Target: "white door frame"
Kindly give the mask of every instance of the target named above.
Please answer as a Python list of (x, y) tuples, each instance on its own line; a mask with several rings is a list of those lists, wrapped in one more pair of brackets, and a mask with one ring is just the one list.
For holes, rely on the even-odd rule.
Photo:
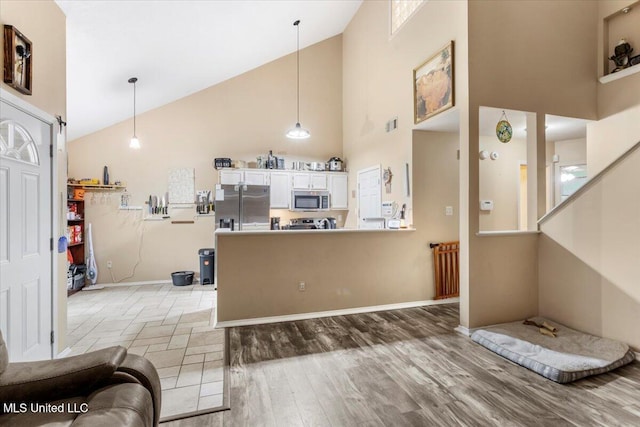
[(58, 194), (58, 188), (57, 181), (58, 177), (57, 162), (57, 140), (55, 130), (57, 127), (57, 121), (54, 116), (32, 105), (15, 95), (0, 87), (0, 98), (5, 102), (17, 109), (49, 125), (51, 130), (51, 140), (52, 148), (50, 160), (51, 164), (50, 188), (51, 210), (51, 219), (50, 223), (46, 225), (50, 231), (53, 244), (54, 250), (50, 251), (51, 273), (51, 298), (52, 312), (51, 326), (54, 333), (54, 339), (51, 345), (51, 359), (57, 354), (59, 338), (58, 333), (58, 284), (57, 282), (58, 272), (56, 255), (57, 239), (54, 239), (54, 234), (62, 232), (56, 228), (60, 219), (60, 210), (63, 205), (59, 202), (59, 198), (53, 196)]

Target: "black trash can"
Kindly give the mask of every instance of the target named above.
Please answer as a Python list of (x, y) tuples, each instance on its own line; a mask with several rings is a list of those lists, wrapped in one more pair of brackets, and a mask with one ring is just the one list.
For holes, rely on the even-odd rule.
[(203, 285), (214, 284), (214, 260), (215, 250), (211, 248), (204, 248), (199, 250), (200, 266), (200, 283)]

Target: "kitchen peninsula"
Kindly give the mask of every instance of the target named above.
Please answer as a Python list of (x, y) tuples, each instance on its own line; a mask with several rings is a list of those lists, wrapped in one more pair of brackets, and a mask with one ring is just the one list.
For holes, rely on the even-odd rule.
[(430, 258), (425, 242), (420, 241), (415, 230), (368, 230), (347, 228), (330, 230), (229, 231), (222, 229), (216, 231), (216, 267), (218, 295), (217, 324), (222, 327), (290, 320), (373, 310), (380, 307), (391, 308), (422, 305), (432, 297), (432, 290), (427, 286), (422, 267)]

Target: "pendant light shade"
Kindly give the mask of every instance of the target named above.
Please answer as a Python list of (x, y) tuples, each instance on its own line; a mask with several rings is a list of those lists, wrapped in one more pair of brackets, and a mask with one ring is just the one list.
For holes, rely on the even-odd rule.
[(295, 127), (289, 130), (286, 134), (287, 137), (293, 139), (306, 139), (310, 137), (310, 132), (302, 127), (300, 123), (300, 95), (299, 60), (299, 28), (300, 20), (296, 20), (293, 24), (297, 29), (297, 49), (296, 53), (297, 69), (297, 121)]
[(140, 149), (141, 147), (139, 140), (136, 135), (136, 83), (138, 79), (135, 77), (133, 77), (128, 80), (129, 83), (133, 84), (133, 115), (134, 127), (133, 136), (130, 141), (129, 147), (133, 149)]

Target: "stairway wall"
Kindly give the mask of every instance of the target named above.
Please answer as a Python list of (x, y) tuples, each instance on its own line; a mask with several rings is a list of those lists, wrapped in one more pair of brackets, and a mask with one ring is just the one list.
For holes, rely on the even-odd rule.
[(542, 224), (538, 250), (539, 314), (585, 332), (626, 342), (636, 349), (640, 349), (640, 333), (637, 326), (640, 322), (640, 148), (636, 150), (607, 172), (575, 199)]

